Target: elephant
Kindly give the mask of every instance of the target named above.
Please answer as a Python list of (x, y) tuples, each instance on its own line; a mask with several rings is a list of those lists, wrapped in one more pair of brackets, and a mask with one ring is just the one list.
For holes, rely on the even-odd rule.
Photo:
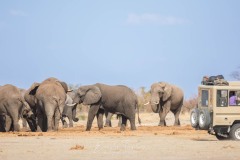
[(26, 118), (27, 121), (31, 129), (31, 130), (35, 130), (36, 126), (35, 127), (36, 120), (34, 115), (30, 107), (26, 101), (24, 99), (21, 94), (19, 89), (17, 87), (10, 84), (6, 84), (6, 85), (0, 87), (0, 131), (4, 132), (9, 131), (20, 131), (19, 120), (21, 117)]
[(51, 77), (45, 80), (41, 83), (33, 83), (31, 87), (27, 90), (24, 96), (25, 99), (28, 103), (32, 109), (37, 118), (37, 131), (39, 132), (54, 131), (58, 130), (60, 118), (62, 117), (62, 114), (66, 99), (66, 94), (68, 91), (68, 87), (66, 83), (61, 81), (60, 81), (56, 78)]
[(104, 111), (106, 111), (112, 113), (121, 114), (122, 118), (122, 124), (120, 130), (123, 131), (125, 130), (127, 118), (128, 120), (129, 118), (131, 126), (131, 130), (136, 130), (135, 121), (135, 111), (137, 107), (138, 111), (138, 120), (140, 124), (141, 122), (140, 123), (139, 113), (138, 102), (136, 94), (129, 88), (126, 86), (121, 85), (113, 86), (108, 85), (99, 83), (95, 83), (97, 84), (83, 86), (79, 87), (75, 96), (73, 103), (82, 103), (85, 105), (90, 105), (90, 108), (88, 114), (88, 119), (87, 124), (86, 131), (90, 131), (94, 117), (97, 116), (98, 126), (99, 130), (103, 128), (103, 117)]
[(63, 127), (66, 128), (68, 127), (68, 125), (65, 119), (67, 117), (69, 121), (69, 127), (73, 127), (73, 120), (74, 122), (78, 122), (78, 120), (80, 119), (76, 118), (76, 110), (77, 104), (75, 103), (73, 103), (73, 98), (72, 100), (71, 94), (67, 94), (67, 98), (65, 102), (65, 104), (62, 115), (62, 119)]
[(182, 90), (178, 87), (172, 84), (171, 84), (164, 82), (161, 82), (157, 83), (153, 83), (151, 86), (151, 91), (150, 89), (151, 94), (150, 103), (152, 110), (155, 113), (159, 113), (160, 119), (159, 126), (166, 126), (166, 123), (165, 118), (169, 111), (173, 112), (175, 119), (174, 125), (178, 126), (180, 125), (179, 116), (181, 109), (183, 105), (184, 94)]

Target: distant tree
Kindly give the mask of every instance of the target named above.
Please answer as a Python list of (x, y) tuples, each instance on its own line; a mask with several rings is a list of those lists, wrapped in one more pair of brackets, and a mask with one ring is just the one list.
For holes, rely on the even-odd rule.
[(144, 87), (140, 87), (138, 91), (136, 92), (138, 99), (138, 104), (141, 111), (148, 112), (150, 111), (150, 109), (149, 105), (145, 106), (144, 104), (148, 102), (149, 102), (150, 98), (150, 92), (144, 91), (147, 89)]
[(235, 72), (234, 70), (231, 74), (231, 78), (232, 77), (237, 80), (240, 80), (240, 65)]
[(182, 113), (190, 112), (192, 109), (196, 107), (198, 102), (197, 97), (198, 99), (197, 95), (195, 95), (190, 98), (186, 100), (184, 100), (182, 111)]
[(81, 85), (79, 84), (68, 84), (69, 89), (75, 90), (79, 88)]

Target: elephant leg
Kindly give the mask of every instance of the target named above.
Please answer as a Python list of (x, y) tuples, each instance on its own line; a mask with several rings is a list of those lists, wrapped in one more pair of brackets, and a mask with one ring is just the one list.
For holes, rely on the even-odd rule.
[(165, 120), (166, 116), (169, 112), (170, 111), (171, 103), (172, 102), (168, 101), (166, 102), (165, 103), (163, 107), (162, 105), (162, 109), (161, 107), (159, 114), (160, 118), (159, 126), (166, 126), (166, 121)]
[(69, 127), (73, 127), (73, 120), (70, 120), (69, 118)]
[(14, 115), (12, 118), (14, 131), (15, 131), (19, 132), (20, 130), (20, 126), (18, 122), (19, 121), (18, 116), (14, 117)]
[(127, 120), (126, 116), (122, 115), (122, 124), (120, 130), (123, 131), (126, 129), (126, 124)]
[(6, 132), (5, 127), (6, 123), (6, 119), (5, 115), (0, 115), (0, 132)]
[(67, 128), (68, 126), (68, 125), (65, 119), (66, 119), (66, 116), (63, 116), (61, 119), (63, 127), (63, 128)]
[(64, 104), (59, 106), (58, 107), (55, 111), (55, 112), (54, 116), (55, 114), (54, 119), (54, 126), (53, 126), (55, 131), (57, 131), (59, 126), (59, 122), (61, 117), (62, 111), (63, 113)]
[[(131, 130), (136, 130), (135, 119), (135, 115), (134, 117), (129, 119), (131, 127)], [(127, 121), (125, 122), (127, 123)], [(128, 124), (126, 124), (126, 125), (127, 125)]]
[(45, 118), (41, 110), (38, 108), (37, 111), (37, 116), (36, 120), (37, 128), (37, 132), (47, 131), (46, 130), (44, 127), (44, 125), (45, 119), (43, 118)]
[(166, 114), (162, 111), (159, 112), (160, 121), (158, 125), (159, 126), (166, 126), (166, 120), (165, 122)]
[(97, 121), (99, 130), (102, 129), (103, 129), (103, 118), (104, 110), (103, 109), (99, 109), (97, 113)]
[(111, 120), (111, 119), (113, 115), (113, 113), (108, 112), (106, 118), (106, 119), (105, 127), (112, 127)]
[(53, 129), (53, 115), (55, 114), (51, 113), (47, 113), (46, 118), (47, 116), (47, 132), (54, 130)]
[(6, 132), (10, 131), (14, 131), (13, 122), (10, 116), (6, 115), (5, 118), (5, 128)]
[(68, 117), (69, 123), (69, 127), (73, 127), (73, 119), (72, 114), (69, 114)]
[(92, 127), (92, 123), (94, 119), (94, 118), (96, 115), (98, 111), (100, 106), (98, 105), (91, 105), (88, 113), (88, 118), (86, 131), (90, 131), (91, 127)]
[[(121, 124), (122, 124), (122, 116), (121, 115), (117, 115), (118, 119), (120, 120), (118, 121), (118, 127), (121, 127)], [(126, 122), (126, 123), (128, 123)], [(127, 125), (127, 124), (126, 125)]]
[(174, 126), (180, 126), (180, 123), (179, 116), (181, 112), (181, 107), (178, 108), (178, 109), (173, 112), (175, 116), (175, 119)]

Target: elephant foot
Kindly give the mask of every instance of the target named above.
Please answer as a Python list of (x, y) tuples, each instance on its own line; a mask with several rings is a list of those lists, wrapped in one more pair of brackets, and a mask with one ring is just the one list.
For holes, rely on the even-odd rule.
[(136, 131), (137, 129), (136, 128), (132, 129), (131, 127), (131, 131)]
[(175, 125), (173, 126), (180, 127), (180, 124), (176, 123), (173, 124)]
[(105, 124), (104, 127), (111, 127), (109, 124)]
[(165, 125), (166, 127), (166, 123), (159, 123), (158, 126), (164, 127)]
[(136, 126), (134, 126), (130, 128), (132, 129), (130, 130), (136, 130)]
[(86, 128), (86, 131), (90, 131), (92, 129), (90, 128)]

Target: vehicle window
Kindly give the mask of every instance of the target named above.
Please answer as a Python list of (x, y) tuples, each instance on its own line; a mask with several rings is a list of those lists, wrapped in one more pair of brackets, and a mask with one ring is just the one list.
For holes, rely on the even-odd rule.
[(233, 90), (229, 91), (229, 106), (240, 106), (240, 91), (231, 91)]
[(226, 90), (217, 90), (217, 107), (227, 107), (228, 105), (228, 91)]
[(209, 91), (207, 90), (202, 90), (202, 92), (201, 96), (202, 94), (201, 99), (201, 106), (203, 106), (208, 107), (208, 103)]

